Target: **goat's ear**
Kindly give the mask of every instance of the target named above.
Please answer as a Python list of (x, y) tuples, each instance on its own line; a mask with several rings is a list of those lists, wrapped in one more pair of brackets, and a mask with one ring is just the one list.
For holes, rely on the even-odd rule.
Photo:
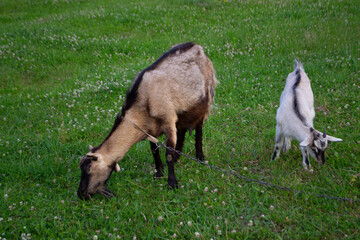
[(313, 138), (311, 135), (308, 137), (300, 143), (300, 146), (305, 147), (306, 147), (312, 144), (313, 142)]
[(327, 134), (326, 139), (330, 142), (339, 142), (344, 141), (342, 139), (338, 138), (328, 135)]
[(89, 145), (89, 151), (91, 151), (94, 147), (91, 145)]
[(318, 134), (316, 130), (312, 128), (310, 128), (310, 133), (312, 133), (313, 137), (312, 141), (313, 140), (317, 140), (318, 138)]
[(83, 164), (86, 159), (86, 155), (80, 158), (79, 166), (78, 164), (79, 168), (80, 168), (82, 164)]
[(115, 172), (119, 172), (120, 170), (120, 165), (119, 167), (118, 163), (116, 163), (115, 168)]
[(92, 160), (93, 161), (97, 161), (98, 160), (98, 156), (97, 156), (93, 153), (88, 153), (86, 156), (86, 158)]

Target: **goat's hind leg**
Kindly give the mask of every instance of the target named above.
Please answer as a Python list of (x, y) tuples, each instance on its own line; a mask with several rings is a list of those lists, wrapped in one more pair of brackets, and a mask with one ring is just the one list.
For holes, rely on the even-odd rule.
[(285, 137), (284, 144), (282, 150), (283, 152), (287, 152), (291, 147), (291, 138), (287, 137)]
[(203, 125), (203, 121), (196, 126), (195, 139), (196, 159), (203, 161), (204, 159), (204, 155), (202, 145), (203, 130), (202, 132)]
[(279, 158), (280, 154), (280, 151), (284, 144), (284, 137), (280, 130), (281, 129), (277, 126), (276, 126), (275, 143), (274, 151), (273, 153), (272, 160)]
[(154, 142), (150, 142), (151, 146), (151, 150), (155, 161), (155, 166), (156, 172), (154, 177), (157, 178), (161, 178), (163, 176), (164, 168), (159, 152), (159, 150)]

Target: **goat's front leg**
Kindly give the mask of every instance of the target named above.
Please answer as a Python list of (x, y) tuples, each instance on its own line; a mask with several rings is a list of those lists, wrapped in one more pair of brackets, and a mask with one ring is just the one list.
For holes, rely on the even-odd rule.
[[(177, 132), (177, 137), (176, 150), (182, 152), (183, 147), (185, 138), (186, 130), (187, 129), (178, 129)], [(176, 163), (180, 156), (180, 155), (176, 153), (175, 156), (176, 156), (175, 161)]]
[(303, 160), (303, 166), (305, 170), (310, 170), (311, 164), (310, 166), (309, 157), (309, 153), (307, 149), (305, 148), (307, 147), (300, 146), (301, 152), (302, 152)]
[[(174, 164), (176, 160), (176, 154), (174, 150), (171, 150), (167, 148), (166, 151), (166, 157), (168, 168), (168, 185), (172, 188), (178, 188), (178, 183), (175, 176), (174, 168)], [(175, 149), (175, 145), (177, 141), (176, 128), (175, 123), (173, 124), (168, 124), (165, 129), (166, 143), (167, 147), (169, 147), (173, 149)]]
[(159, 178), (163, 176), (164, 168), (163, 164), (160, 157), (159, 150), (154, 142), (150, 142), (151, 146), (151, 150), (155, 161), (155, 166), (156, 172), (154, 177), (157, 178)]

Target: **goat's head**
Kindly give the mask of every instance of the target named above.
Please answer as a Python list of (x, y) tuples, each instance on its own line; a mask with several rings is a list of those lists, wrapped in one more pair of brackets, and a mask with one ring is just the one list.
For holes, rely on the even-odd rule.
[[(80, 184), (78, 190), (78, 196), (82, 199), (88, 200), (96, 193), (101, 194), (108, 198), (114, 196), (115, 196), (110, 190), (106, 188), (106, 183), (110, 176), (113, 170), (114, 171), (118, 172), (120, 169), (119, 165), (115, 162), (109, 165), (108, 164), (100, 153), (94, 153), (90, 152), (83, 157), (82, 157), (80, 161), (79, 166), (81, 170), (81, 179)], [(90, 151), (92, 148), (90, 145), (89, 147)]]
[(325, 151), (328, 145), (328, 142), (337, 142), (342, 141), (342, 139), (334, 137), (331, 136), (326, 134), (326, 130), (325, 128), (323, 133), (322, 133), (312, 128), (310, 128), (310, 133), (308, 137), (303, 141), (300, 144), (300, 146), (305, 147), (307, 147), (311, 155), (320, 163), (325, 163)]

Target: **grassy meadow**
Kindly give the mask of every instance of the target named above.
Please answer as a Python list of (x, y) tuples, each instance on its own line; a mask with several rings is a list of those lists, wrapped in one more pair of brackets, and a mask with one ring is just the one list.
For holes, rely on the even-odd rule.
[[(0, 8), (0, 239), (350, 239), (360, 239), (360, 202), (352, 203), (316, 197), (314, 193), (356, 199), (360, 198), (360, 3), (356, 0), (279, 0), (219, 1), (183, 0), (176, 1), (146, 0), (142, 1), (110, 0), (1, 0)], [(108, 200), (99, 195), (88, 201), (81, 201), (76, 194), (80, 179), (79, 158), (87, 153), (89, 144), (96, 146), (106, 137), (135, 75), (153, 62), (172, 46), (186, 41), (193, 41), (203, 46), (214, 65), (219, 82), (211, 115), (204, 126), (204, 153), (209, 164), (255, 179), (305, 192), (305, 194), (294, 194), (274, 188), (269, 188), (229, 176), (182, 157), (174, 167), (180, 188), (174, 191), (167, 188), (167, 179), (153, 179), (155, 166), (148, 141), (136, 143), (120, 163), (121, 171), (112, 175), (107, 185), (117, 196)], [(342, 143), (331, 143), (326, 153), (327, 161), (325, 165), (319, 165), (311, 158), (313, 173), (304, 171), (298, 143), (293, 141), (292, 150), (270, 163), (274, 142), (276, 109), (288, 74), (293, 71), (293, 60), (300, 59), (311, 81), (315, 99), (316, 117), (313, 125), (320, 131), (326, 127), (328, 134), (344, 139)], [(184, 153), (195, 156), (194, 136), (187, 136)]]

